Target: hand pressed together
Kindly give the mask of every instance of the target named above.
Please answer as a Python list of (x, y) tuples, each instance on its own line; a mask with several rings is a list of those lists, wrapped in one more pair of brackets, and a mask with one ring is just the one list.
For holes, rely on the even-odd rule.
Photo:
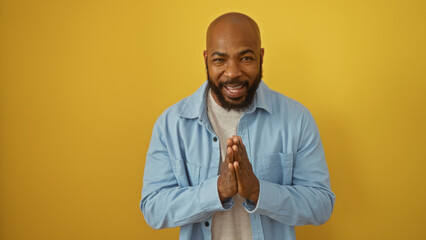
[(222, 163), (221, 168), (221, 173), (218, 179), (218, 189), (219, 195), (221, 202), (222, 202), (231, 197), (237, 194), (238, 190), (236, 177), (235, 172), (233, 165), (234, 161), (232, 148), (228, 146), (227, 149), (227, 154), (224, 162)]
[(223, 201), (237, 194), (247, 199), (256, 204), (259, 196), (259, 182), (253, 171), (253, 169), (248, 157), (244, 144), (243, 144), (240, 136), (233, 136), (227, 140), (227, 154), (225, 160), (222, 164), (221, 169), (221, 173), (218, 180), (218, 189), (220, 200)]

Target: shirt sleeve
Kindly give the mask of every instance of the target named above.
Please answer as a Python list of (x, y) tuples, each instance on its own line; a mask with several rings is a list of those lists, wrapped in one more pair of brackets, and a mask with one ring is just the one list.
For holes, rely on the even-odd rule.
[(157, 121), (154, 127), (149, 149), (147, 155), (143, 179), (142, 198), (140, 203), (140, 207), (147, 223), (153, 228), (157, 229), (181, 226), (205, 220), (211, 216), (214, 212), (228, 209), (232, 206), (233, 202), (229, 202), (222, 204), (218, 195), (217, 184), (218, 176), (204, 180), (196, 186), (179, 186), (174, 173), (165, 138), (164, 123)]
[(248, 201), (243, 204), (249, 213), (256, 213), (267, 216), (275, 220), (285, 224), (295, 226), (311, 224), (318, 225), (325, 223), (329, 218), (333, 210), (335, 195), (331, 192), (328, 168), (325, 159), (323, 147), (320, 138), (317, 126), (311, 114), (306, 110), (303, 116), (302, 121), (300, 138), (297, 150), (294, 157), (292, 181), (292, 185), (283, 185), (270, 182), (263, 180), (259, 180), (260, 186), (259, 197), (256, 205)]

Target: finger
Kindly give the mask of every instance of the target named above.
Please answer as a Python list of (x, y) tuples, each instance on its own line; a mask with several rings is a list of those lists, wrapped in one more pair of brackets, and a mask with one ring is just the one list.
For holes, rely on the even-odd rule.
[(241, 136), (236, 137), (238, 138), (238, 145), (241, 146), (242, 145), (242, 141)]
[(243, 176), (240, 166), (238, 162), (234, 162), (233, 166), (235, 173), (236, 179), (239, 186), (243, 186), (241, 182), (243, 178)]
[(230, 181), (235, 182), (237, 185), (237, 180), (238, 178), (236, 176), (236, 172), (233, 164), (232, 163), (228, 163), (228, 167), (229, 177)]
[(232, 148), (233, 151), (238, 153), (239, 151), (237, 150), (239, 150), (237, 145), (233, 145)]
[(235, 136), (235, 134), (232, 138), (235, 145), (238, 145), (238, 136)]
[(241, 138), (242, 137), (239, 137), (238, 146), (238, 150), (239, 156), (241, 159), (249, 161), (248, 158), (246, 150)]
[(240, 163), (236, 161), (233, 163), (233, 167), (235, 170), (237, 177), (241, 176), (241, 169), (239, 164)]
[[(245, 160), (244, 150), (241, 146), (241, 141), (240, 143), (239, 139), (237, 145), (234, 145), (233, 148), (234, 152), (236, 152), (236, 154), (239, 160), (240, 164)], [(234, 158), (236, 158), (235, 155)], [(241, 165), (240, 167), (242, 167)]]
[(244, 153), (246, 151), (245, 146), (243, 143), (241, 136), (239, 136), (239, 143), (241, 147), (242, 150), (244, 150)]
[(242, 160), (240, 158), (240, 156), (238, 152), (238, 147), (235, 145), (233, 145), (232, 148), (233, 152), (233, 156), (234, 162)]
[(241, 144), (240, 143), (239, 136), (234, 136), (233, 139), (234, 146), (237, 146), (239, 149)]
[(240, 149), (243, 150), (244, 149), (244, 145), (240, 136), (238, 136), (237, 140), (238, 138), (237, 143), (239, 144), (237, 144)]
[(232, 138), (228, 138), (227, 141), (227, 147), (232, 147), (233, 143), (233, 139)]
[(234, 161), (234, 153), (231, 147), (227, 147), (227, 162), (229, 163), (233, 163)]
[(234, 178), (235, 176), (235, 171), (234, 164), (232, 163), (228, 163), (228, 169), (230, 173)]

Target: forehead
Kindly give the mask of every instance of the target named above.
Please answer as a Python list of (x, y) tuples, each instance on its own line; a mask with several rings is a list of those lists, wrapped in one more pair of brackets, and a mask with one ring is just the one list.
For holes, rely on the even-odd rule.
[(243, 49), (251, 49), (256, 52), (260, 47), (260, 40), (254, 28), (249, 23), (243, 22), (234, 23), (226, 22), (221, 22), (216, 25), (209, 33), (207, 36), (207, 51), (210, 52), (216, 51), (237, 52)]

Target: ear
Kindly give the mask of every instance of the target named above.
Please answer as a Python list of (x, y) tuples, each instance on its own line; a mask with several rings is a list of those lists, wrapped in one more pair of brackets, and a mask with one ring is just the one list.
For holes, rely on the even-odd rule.
[(264, 52), (264, 48), (261, 48), (260, 51), (261, 62), (263, 63)]
[(207, 61), (207, 50), (204, 50), (203, 52), (204, 62), (205, 60), (205, 64), (206, 70), (208, 68)]

